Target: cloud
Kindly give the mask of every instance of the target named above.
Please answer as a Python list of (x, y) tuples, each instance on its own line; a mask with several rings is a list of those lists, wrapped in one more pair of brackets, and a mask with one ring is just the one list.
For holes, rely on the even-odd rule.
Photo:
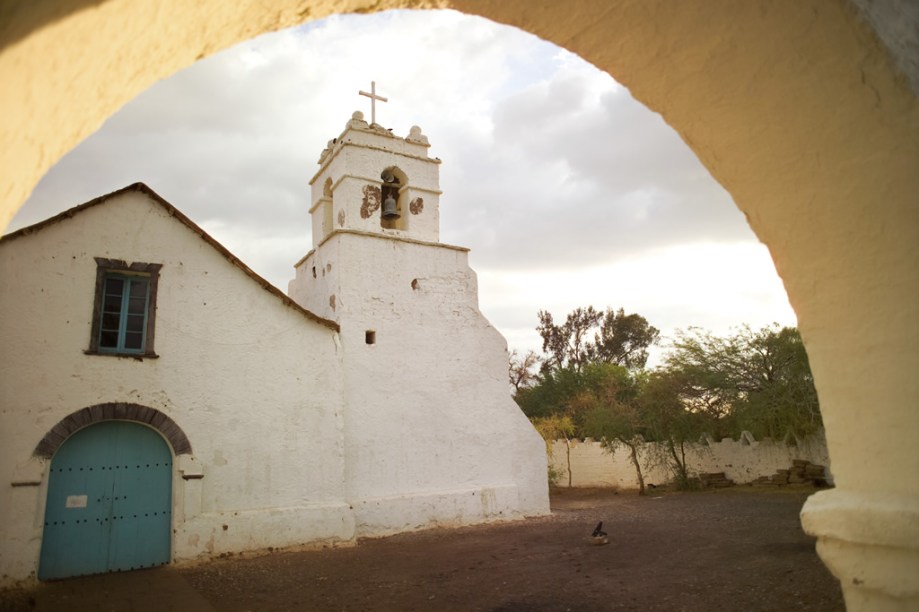
[(576, 307), (591, 305), (602, 309), (608, 306), (622, 307), (628, 312), (638, 312), (659, 329), (665, 338), (672, 337), (677, 330), (693, 326), (702, 327), (719, 334), (727, 334), (733, 328), (745, 323), (757, 328), (776, 322), (794, 325), (795, 318), (765, 246), (749, 242), (665, 246), (600, 265), (566, 270), (508, 271), (488, 269), (478, 274), (484, 309), (515, 348), (539, 350), (542, 342), (535, 330), (538, 310), (548, 310), (560, 319)]
[[(606, 75), (557, 70), (545, 80), (502, 101), (496, 106), (494, 139), (477, 155), (467, 157), (474, 166), (465, 168), (462, 175), (484, 178), (466, 187), (467, 201), (479, 203), (470, 210), (477, 213), (459, 221), (455, 226), (468, 228), (459, 238), (469, 240), (477, 234), (502, 236), (482, 261), (487, 265), (542, 268), (584, 265), (678, 241), (697, 242), (749, 240), (753, 236), (727, 193), (711, 178), (694, 155), (661, 118), (636, 102)], [(478, 214), (485, 208), (494, 211), (489, 215)], [(560, 237), (573, 237), (577, 239), (560, 241)]]
[[(317, 169), (316, 160), (329, 139), (337, 137), (355, 108), (369, 115), (368, 100), (356, 94), (376, 80), (378, 93), (390, 99), (378, 106), (378, 121), (404, 136), (413, 124), (420, 124), (432, 143), (430, 154), (441, 158), (441, 229), (444, 242), (472, 247), (471, 262), (480, 274), (482, 307), (512, 342), (532, 345), (536, 309), (549, 308), (563, 313), (579, 305), (632, 307), (663, 328), (759, 321), (763, 308), (774, 308), (778, 320), (794, 322), (773, 267), (730, 198), (662, 118), (635, 101), (623, 87), (576, 56), (519, 30), (449, 11), (397, 11), (365, 16), (339, 16), (258, 38), (201, 61), (140, 95), (52, 169), (10, 227), (16, 229), (128, 184), (142, 180), (191, 217), (268, 280), (285, 290), (295, 262), (311, 248), (308, 182)], [(730, 267), (739, 260), (751, 266), (743, 275)]]

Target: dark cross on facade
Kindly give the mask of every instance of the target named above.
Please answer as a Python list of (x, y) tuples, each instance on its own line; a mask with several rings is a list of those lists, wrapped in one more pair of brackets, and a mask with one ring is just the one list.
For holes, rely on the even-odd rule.
[(371, 124), (376, 124), (375, 113), (375, 105), (377, 100), (383, 102), (387, 102), (388, 100), (386, 97), (378, 96), (375, 91), (375, 81), (371, 81), (371, 91), (372, 92), (368, 93), (359, 89), (359, 94), (371, 98)]

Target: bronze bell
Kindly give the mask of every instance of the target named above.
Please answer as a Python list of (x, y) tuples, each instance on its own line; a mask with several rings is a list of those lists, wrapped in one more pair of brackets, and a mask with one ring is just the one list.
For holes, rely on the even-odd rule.
[(387, 219), (397, 219), (401, 217), (401, 215), (397, 207), (397, 203), (391, 194), (383, 201), (382, 212), (382, 218)]

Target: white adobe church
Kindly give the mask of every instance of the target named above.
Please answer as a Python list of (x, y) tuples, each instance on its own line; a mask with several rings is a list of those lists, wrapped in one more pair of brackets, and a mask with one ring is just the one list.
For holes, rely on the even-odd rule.
[(454, 526), (548, 513), (545, 445), (508, 394), (506, 342), (478, 310), (476, 276), (467, 264), (467, 249), (439, 243), (439, 160), (428, 157), (428, 141), (417, 126), (403, 139), (356, 113), (323, 153), (311, 183), (312, 249), (298, 264), (287, 297), (247, 267), (178, 210), (140, 182), (0, 238), (0, 472), (6, 484), (0, 506), (0, 585), (146, 567), (227, 553), (309, 544), (342, 542), (431, 526)]

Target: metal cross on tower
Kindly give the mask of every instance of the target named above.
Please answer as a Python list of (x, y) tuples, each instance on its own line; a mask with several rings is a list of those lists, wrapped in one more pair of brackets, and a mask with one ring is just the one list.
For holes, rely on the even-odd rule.
[(371, 91), (372, 92), (368, 93), (359, 89), (359, 94), (371, 98), (371, 124), (376, 124), (375, 115), (375, 105), (377, 100), (384, 102), (388, 101), (387, 97), (378, 96), (375, 91), (375, 81), (371, 81)]

